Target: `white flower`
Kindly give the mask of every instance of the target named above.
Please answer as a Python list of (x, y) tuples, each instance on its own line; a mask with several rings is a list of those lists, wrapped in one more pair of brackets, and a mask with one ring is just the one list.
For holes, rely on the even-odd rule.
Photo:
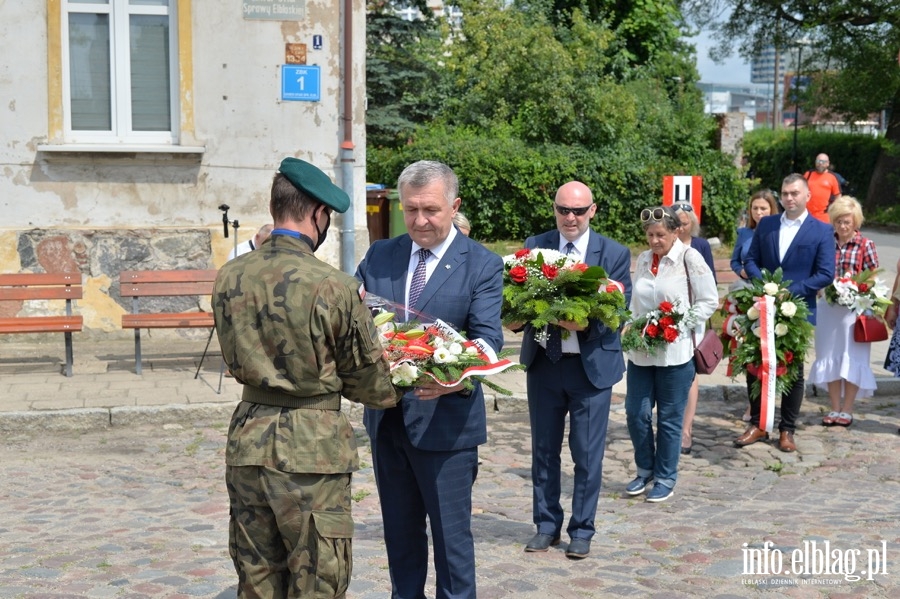
[(417, 367), (413, 362), (406, 361), (399, 364), (392, 372), (392, 384), (399, 386), (412, 386), (419, 377), (419, 371)]
[(753, 326), (751, 330), (753, 334), (757, 337), (761, 337), (762, 332), (761, 331), (761, 327), (757, 325), (758, 326)]
[(797, 307), (795, 303), (788, 301), (781, 303), (780, 310), (781, 314), (788, 318), (792, 318), (797, 312)]
[(453, 342), (447, 347), (451, 355), (457, 356), (463, 353), (463, 348), (461, 344), (457, 342)]
[(783, 323), (777, 323), (774, 328), (775, 335), (780, 337), (786, 335), (788, 331), (787, 325)]
[(759, 310), (754, 306), (752, 306), (748, 309), (747, 313), (747, 317), (751, 320), (755, 321), (759, 318), (760, 314)]
[(436, 363), (441, 364), (453, 362), (457, 361), (456, 356), (452, 355), (451, 351), (446, 347), (442, 347), (435, 349), (435, 350), (432, 356)]
[(779, 285), (773, 282), (769, 282), (764, 285), (763, 289), (766, 295), (773, 296), (777, 294), (779, 290)]
[(479, 350), (476, 346), (472, 345), (469, 346), (465, 348), (465, 354), (472, 356), (476, 356), (479, 354)]
[(431, 340), (430, 344), (435, 348), (440, 348), (445, 346), (445, 341), (442, 337), (436, 336)]

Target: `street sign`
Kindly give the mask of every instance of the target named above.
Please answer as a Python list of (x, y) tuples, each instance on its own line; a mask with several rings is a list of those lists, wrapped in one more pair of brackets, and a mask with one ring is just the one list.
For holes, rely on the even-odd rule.
[(316, 65), (282, 65), (282, 101), (320, 101), (320, 67)]
[(670, 206), (674, 203), (687, 203), (691, 204), (699, 222), (701, 219), (702, 197), (702, 176), (663, 176), (663, 205)]

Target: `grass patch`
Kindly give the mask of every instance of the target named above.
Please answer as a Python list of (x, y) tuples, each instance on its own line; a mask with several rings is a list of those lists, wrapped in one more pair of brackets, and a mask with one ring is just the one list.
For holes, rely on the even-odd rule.
[(351, 497), (352, 501), (357, 502), (362, 500), (371, 495), (371, 492), (367, 490), (361, 490), (354, 493)]
[(783, 473), (784, 466), (784, 462), (776, 461), (778, 462), (767, 463), (764, 470), (768, 470), (774, 472), (779, 475)]

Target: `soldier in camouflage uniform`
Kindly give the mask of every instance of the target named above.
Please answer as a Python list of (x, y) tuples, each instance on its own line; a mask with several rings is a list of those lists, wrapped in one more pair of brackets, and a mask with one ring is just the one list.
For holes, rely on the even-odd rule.
[(238, 596), (250, 598), (343, 597), (348, 587), (352, 565), (351, 473), (360, 467), (354, 432), (341, 408), (341, 396), (375, 409), (394, 406), (398, 400), (370, 313), (360, 298), (365, 293), (357, 280), (318, 260), (313, 253), (325, 239), (332, 210), (347, 211), (350, 198), (320, 170), (301, 160), (286, 158), (273, 182), (270, 209), (276, 226), (270, 238), (260, 248), (226, 263), (217, 276), (212, 299), (217, 333), (225, 361), (236, 380), (244, 385), (242, 399), (231, 419), (226, 452), (226, 480), (230, 501), (229, 550), (239, 577)]

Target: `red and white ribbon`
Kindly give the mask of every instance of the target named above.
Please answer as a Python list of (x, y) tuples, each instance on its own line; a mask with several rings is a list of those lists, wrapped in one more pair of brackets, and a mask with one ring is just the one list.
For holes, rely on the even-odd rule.
[(777, 358), (775, 344), (775, 335), (774, 330), (776, 317), (775, 308), (775, 300), (773, 296), (766, 295), (757, 299), (756, 306), (760, 313), (760, 337), (761, 363), (758, 375), (761, 385), (760, 399), (761, 403), (759, 428), (768, 432), (773, 431), (776, 381)]

